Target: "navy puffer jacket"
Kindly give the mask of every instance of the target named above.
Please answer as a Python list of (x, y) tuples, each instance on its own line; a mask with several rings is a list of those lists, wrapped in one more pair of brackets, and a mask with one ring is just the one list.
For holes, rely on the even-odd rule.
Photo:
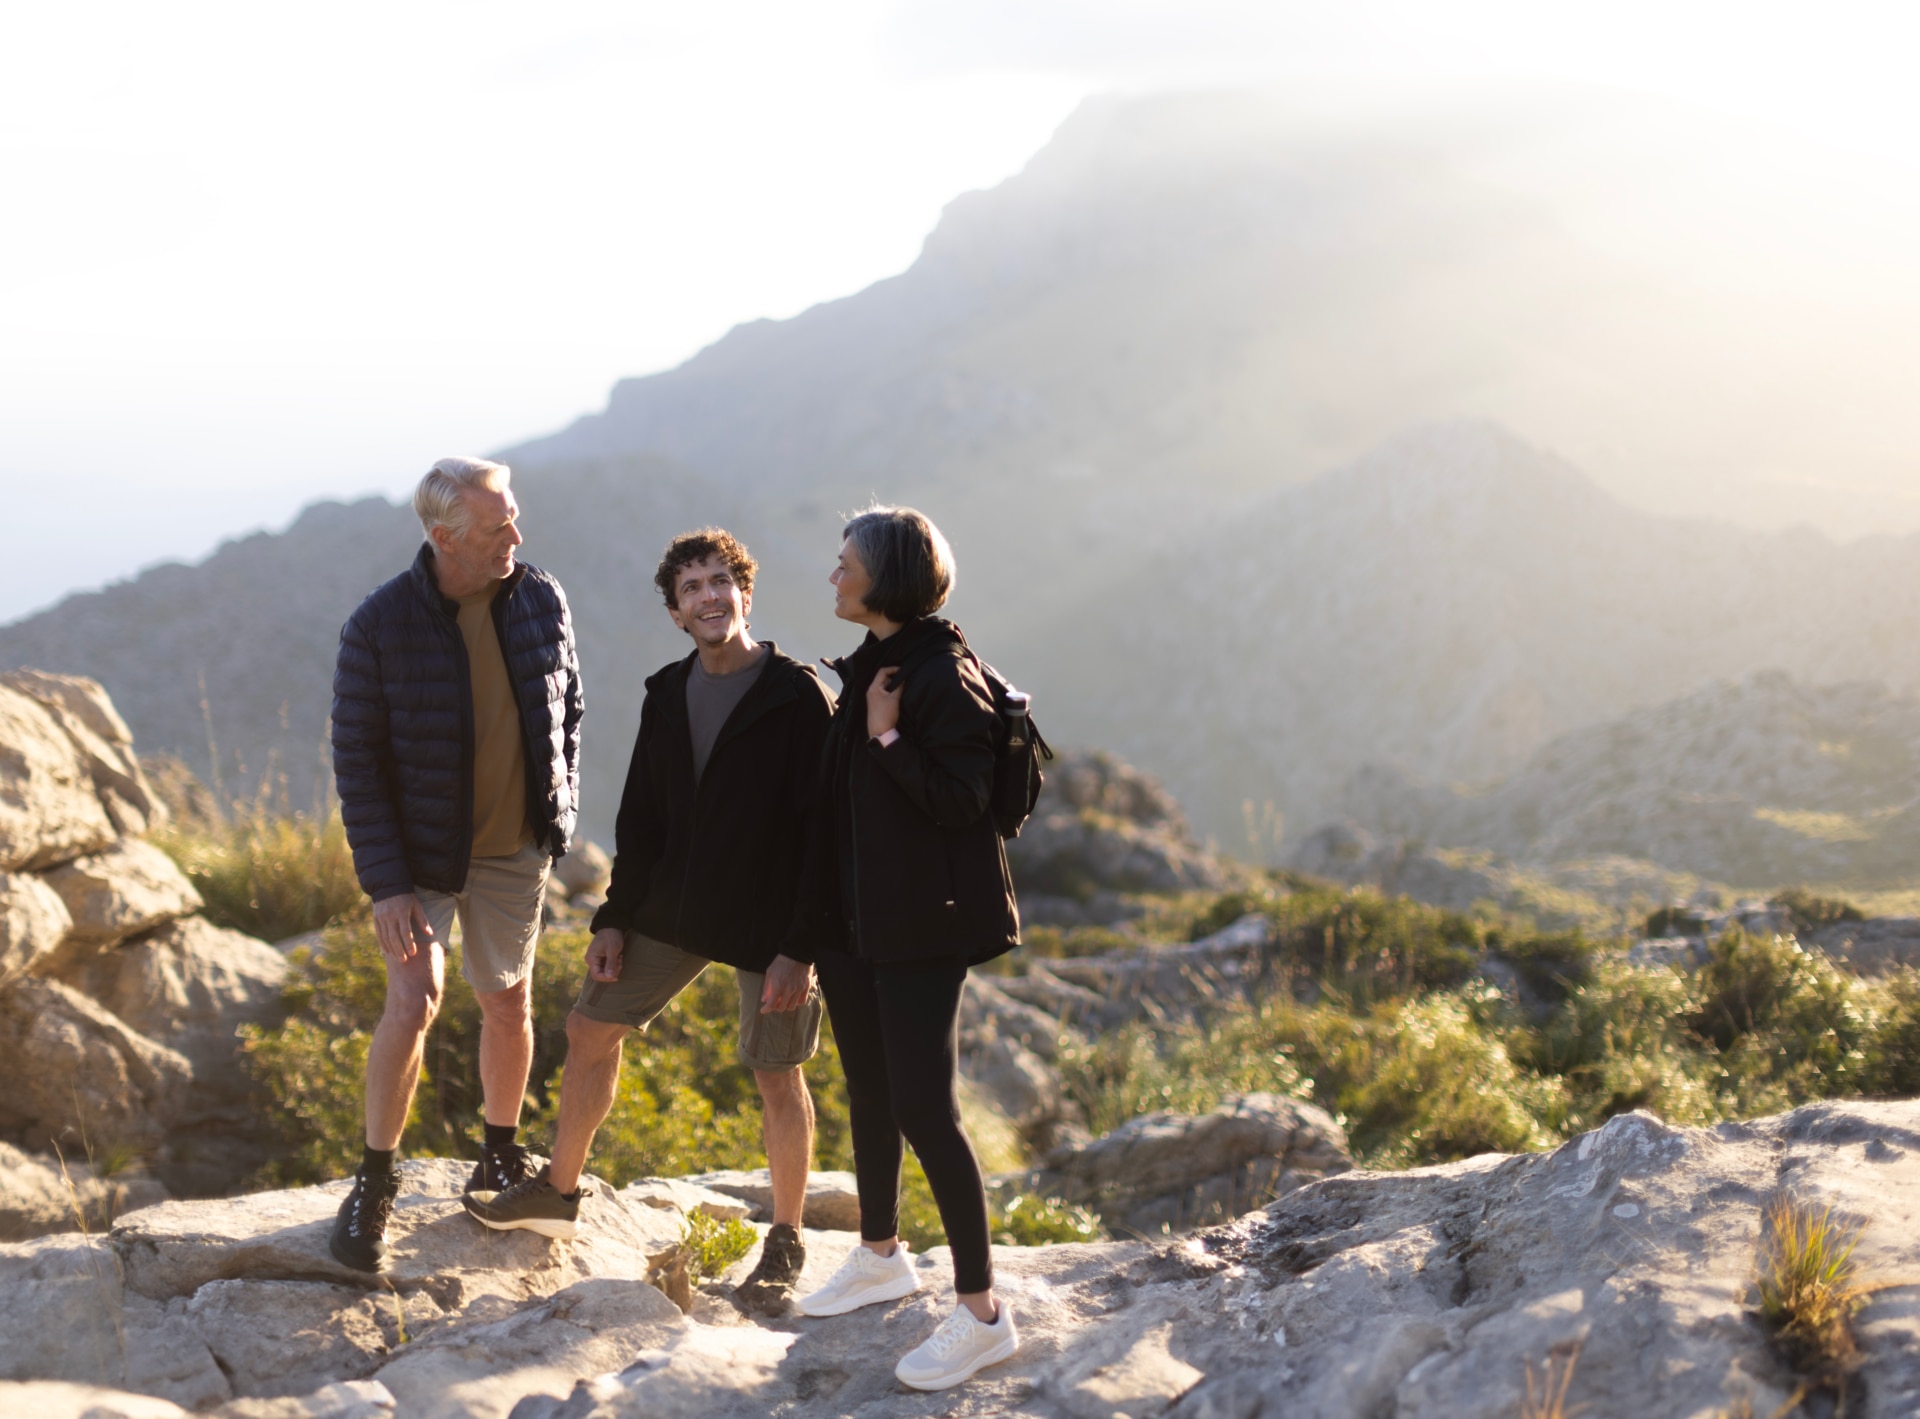
[[(332, 740), (337, 791), (360, 885), (375, 902), (423, 888), (452, 893), (463, 889), (471, 856), (474, 731), (466, 648), (457, 621), (458, 603), (441, 595), (434, 577), (431, 548), (424, 544), (412, 567), (368, 594), (343, 627), (333, 683)], [(582, 696), (578, 660), (568, 606), (559, 582), (542, 570), (520, 563), (492, 603), (492, 615), (519, 707), (525, 746), (528, 819), (536, 840), (556, 858), (563, 854), (577, 820)]]

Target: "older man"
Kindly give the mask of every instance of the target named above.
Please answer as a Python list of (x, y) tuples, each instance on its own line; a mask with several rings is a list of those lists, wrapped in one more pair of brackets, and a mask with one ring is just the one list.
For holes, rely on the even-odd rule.
[(368, 1052), (363, 1161), (330, 1235), (330, 1251), (346, 1267), (376, 1272), (386, 1255), (385, 1230), (397, 1189), (396, 1154), (420, 1072), (426, 1035), (444, 996), (445, 944), (456, 916), (462, 929), (462, 967), (481, 1008), (480, 1070), (484, 1096), (484, 1142), (468, 1190), (494, 1192), (528, 1177), (532, 1167), (516, 1133), (533, 1054), (530, 979), (550, 863), (564, 852), (577, 815), (581, 685), (568, 605), (557, 580), (514, 559), (521, 538), (506, 465), (451, 457), (434, 464), (413, 497), (426, 539), (411, 568), (370, 593), (343, 627), (335, 674), (332, 728), (336, 781), (359, 882), (370, 898), (388, 976), (384, 1009)]

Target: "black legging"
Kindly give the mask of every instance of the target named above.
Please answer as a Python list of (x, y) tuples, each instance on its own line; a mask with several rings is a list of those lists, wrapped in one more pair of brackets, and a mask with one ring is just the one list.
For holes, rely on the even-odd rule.
[(978, 1162), (961, 1123), (955, 1088), (958, 1060), (958, 1008), (967, 973), (965, 965), (899, 972), (832, 951), (822, 953), (816, 966), (847, 1083), (863, 1239), (877, 1241), (896, 1236), (904, 1139), (912, 1145), (931, 1186), (953, 1256), (956, 1291), (967, 1295), (991, 1289), (992, 1275), (987, 1204)]

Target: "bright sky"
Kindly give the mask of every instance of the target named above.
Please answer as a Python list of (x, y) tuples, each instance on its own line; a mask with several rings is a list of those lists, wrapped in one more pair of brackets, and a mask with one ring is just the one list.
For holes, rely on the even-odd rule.
[(283, 522), (314, 497), (402, 491), (437, 454), (497, 447), (597, 407), (615, 378), (672, 365), (746, 318), (789, 315), (906, 267), (947, 199), (1013, 173), (1087, 93), (1284, 79), (1367, 82), (1575, 79), (1645, 89), (1912, 168), (1920, 99), (1906, 69), (1920, 39), (1920, 5), (1642, 3), (1235, 0), (707, 0), (699, 5), (413, 0), (299, 6), (178, 2), (6, 6), (0, 22), (0, 491), (13, 518), (0, 621), (167, 558), (200, 556), (226, 535)]

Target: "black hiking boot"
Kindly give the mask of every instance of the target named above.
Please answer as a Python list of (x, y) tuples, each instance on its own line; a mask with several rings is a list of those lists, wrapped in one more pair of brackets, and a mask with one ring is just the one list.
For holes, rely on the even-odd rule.
[(470, 1193), (463, 1198), (463, 1205), (474, 1218), (493, 1230), (528, 1230), (550, 1238), (571, 1240), (576, 1234), (580, 1201), (587, 1191), (583, 1187), (570, 1196), (561, 1193), (550, 1183), (548, 1167), (542, 1166), (537, 1173), (495, 1193)]
[(484, 1147), (465, 1186), (465, 1196), (488, 1198), (534, 1176), (536, 1165), (528, 1149), (515, 1143), (497, 1147)]
[(751, 1273), (735, 1290), (736, 1299), (744, 1306), (769, 1316), (780, 1316), (787, 1312), (806, 1259), (806, 1248), (797, 1229), (786, 1224), (774, 1224), (766, 1236), (759, 1260)]
[(368, 1174), (364, 1167), (357, 1171), (352, 1189), (341, 1205), (329, 1236), (329, 1249), (334, 1259), (344, 1266), (363, 1272), (379, 1272), (388, 1251), (385, 1234), (400, 1184), (398, 1172)]

